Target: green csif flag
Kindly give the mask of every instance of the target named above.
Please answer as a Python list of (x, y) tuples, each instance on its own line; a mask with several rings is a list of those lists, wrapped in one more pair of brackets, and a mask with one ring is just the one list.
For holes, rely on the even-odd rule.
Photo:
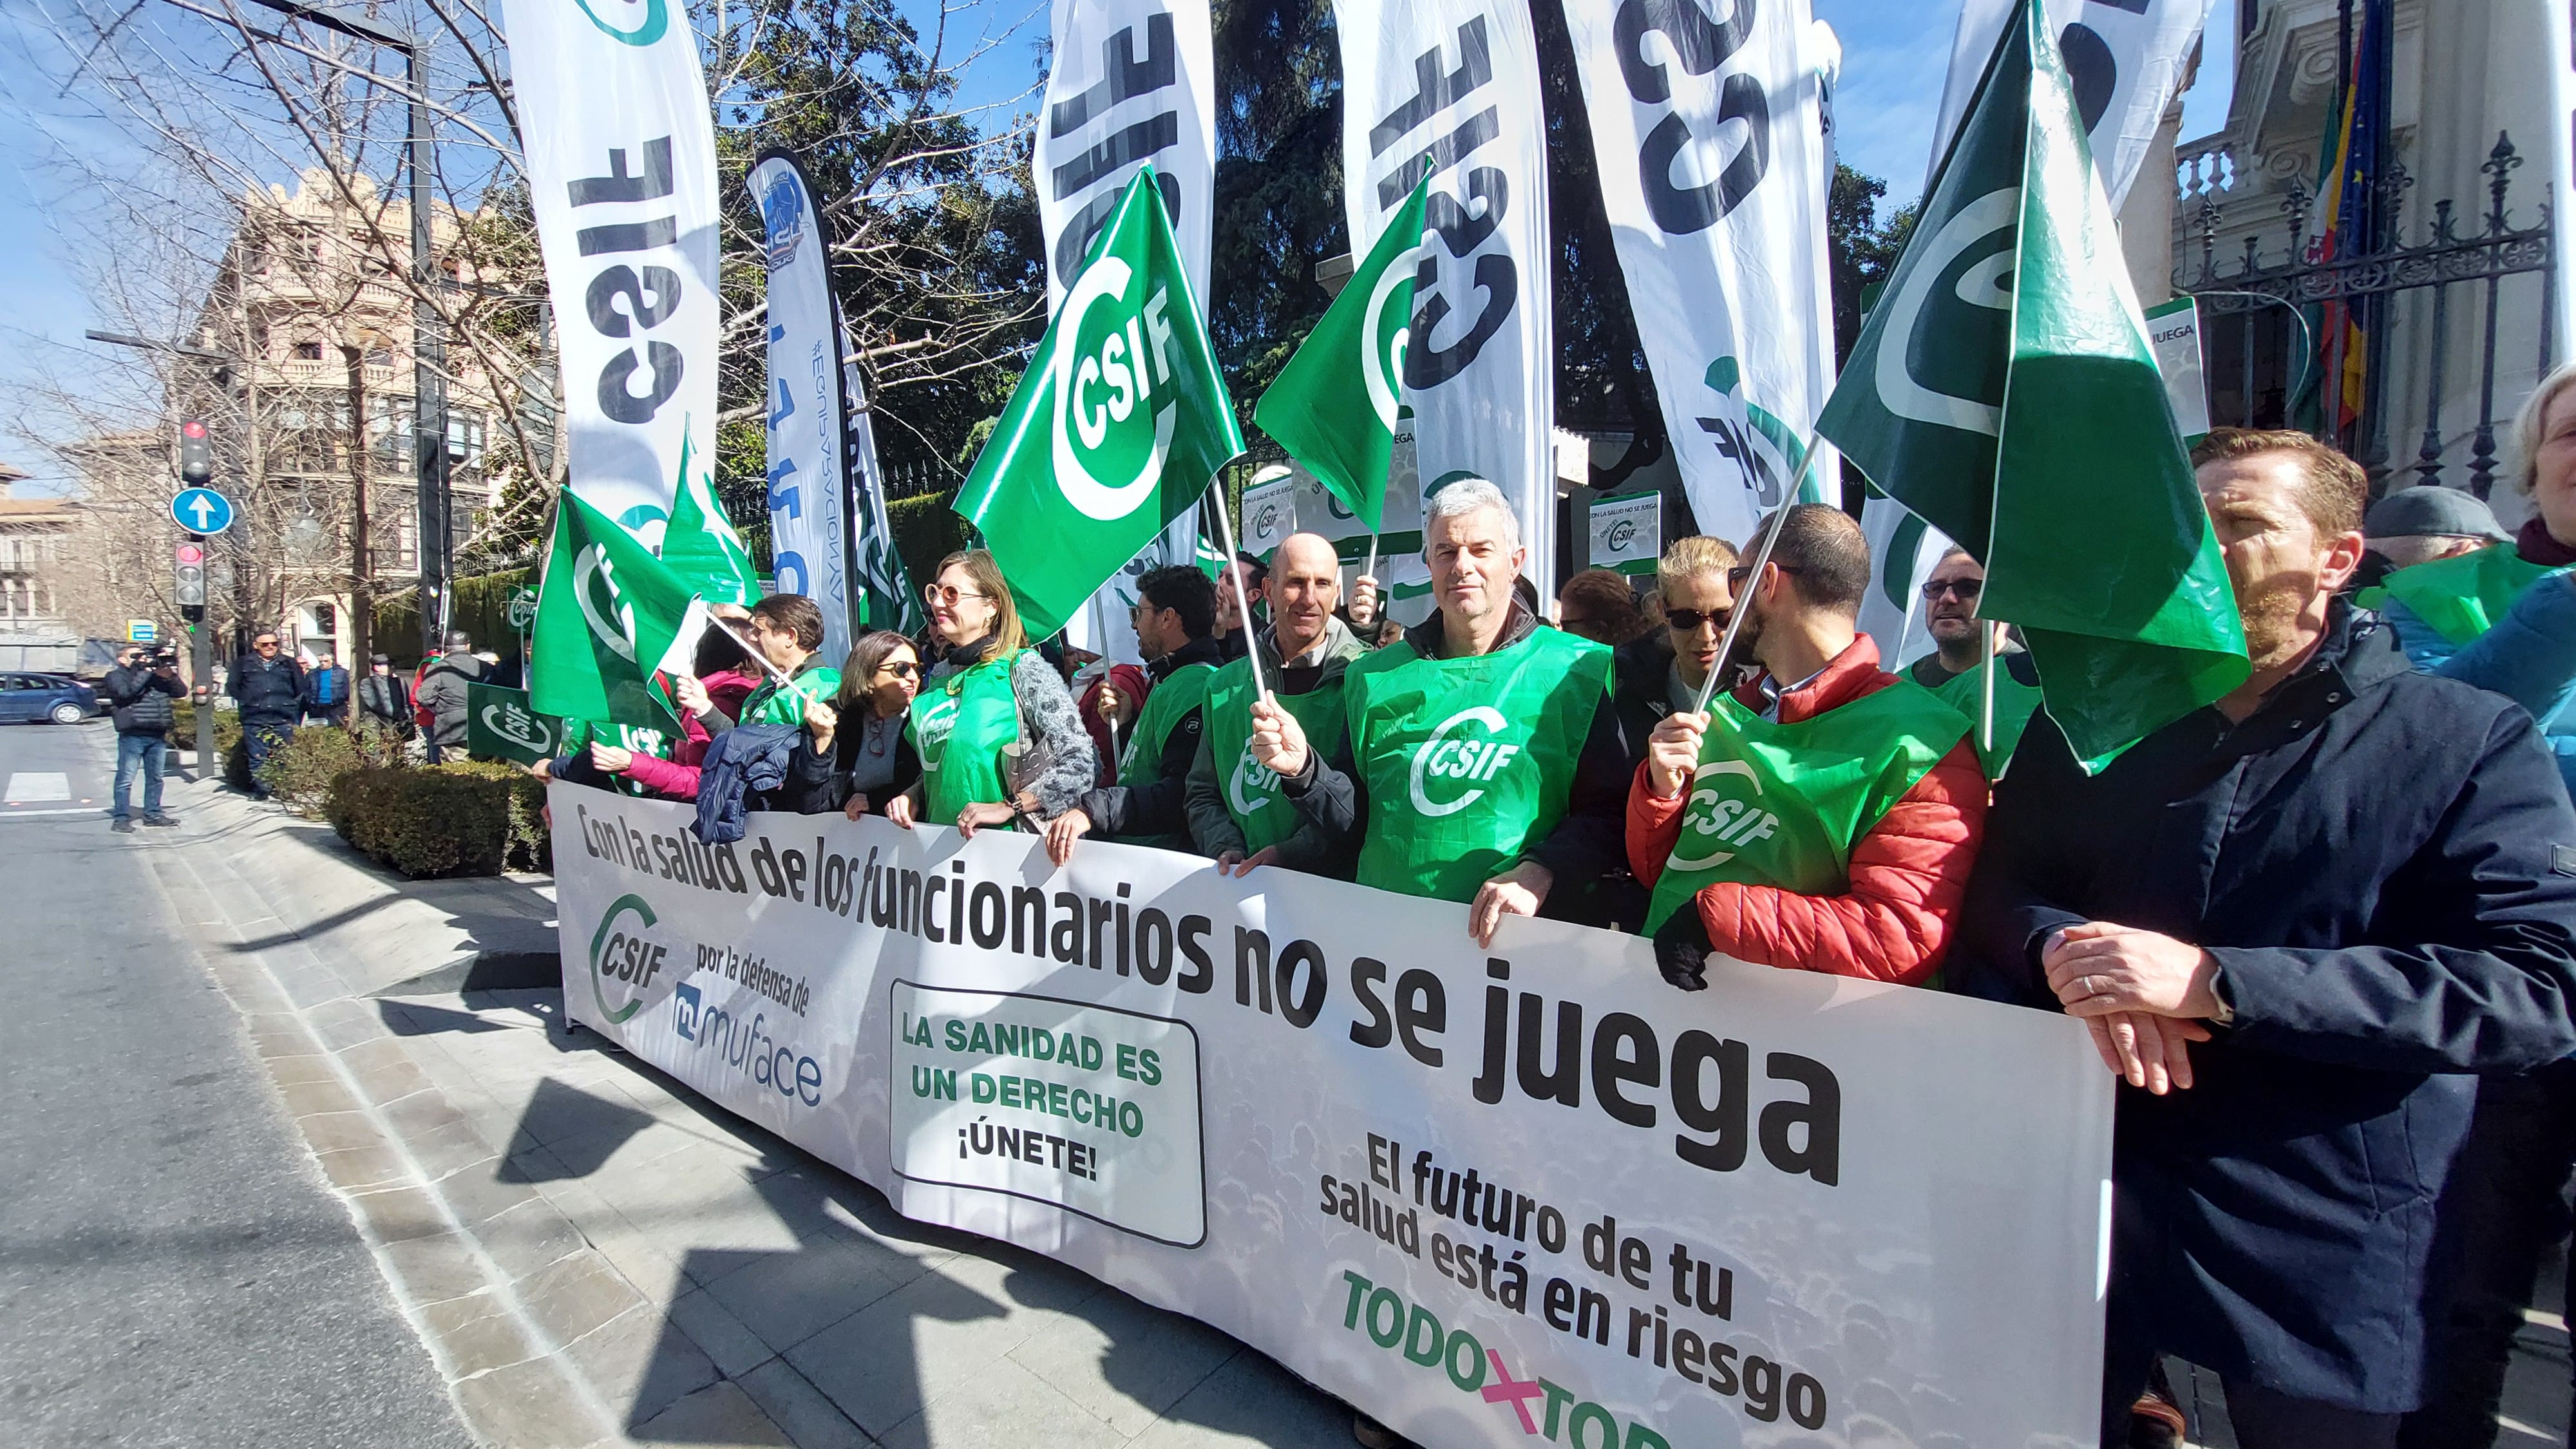
[(676, 735), (679, 721), (655, 674), (686, 671), (705, 621), (705, 606), (688, 585), (629, 532), (567, 490), (559, 495), (556, 525), (541, 588), (532, 641), (533, 665), (529, 704), (536, 712), (565, 718), (658, 729)]
[(1304, 466), (1374, 534), (1381, 531), (1381, 510), (1389, 474), (1413, 304), (1417, 262), (1421, 257), (1428, 182), (1426, 175), (1256, 405), (1255, 423)]
[(1214, 473), (1244, 450), (1233, 409), (1148, 164), (1128, 186), (1071, 286), (953, 507), (976, 530), (1010, 582), (1030, 639), (1051, 635), (1140, 550), (1196, 506)]
[(693, 436), (684, 437), (674, 509), (666, 525), (660, 555), (664, 564), (708, 603), (755, 604), (763, 595), (762, 583), (746, 547), (714, 493), (710, 469), (696, 452)]
[(2020, 626), (2038, 669), (2047, 707), (2088, 769), (2100, 768), (2131, 742), (2234, 689), (2249, 673), (2237, 608), (2125, 269), (2111, 211), (2094, 172), (2066, 70), (2033, 0), (2023, 0), (2000, 41), (1881, 301), (1872, 311), (1817, 426), (1875, 485), (1976, 554), (1988, 570), (1980, 613)]

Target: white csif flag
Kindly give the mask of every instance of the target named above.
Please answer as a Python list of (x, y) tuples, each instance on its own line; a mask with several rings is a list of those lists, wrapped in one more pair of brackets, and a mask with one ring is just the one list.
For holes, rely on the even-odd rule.
[(686, 448), (708, 458), (715, 451), (720, 207), (710, 107), (695, 40), (684, 7), (661, 0), (603, 0), (598, 4), (524, 3), (508, 6), (506, 32), (530, 190), (557, 328), (566, 398), (565, 433), (571, 490), (602, 513), (653, 542), (672, 509)]
[(1423, 496), (1464, 475), (1488, 478), (1514, 503), (1530, 558), (1526, 571), (1544, 598), (1554, 596), (1555, 520), (1551, 259), (1538, 67), (1527, 8), (1480, 0), (1334, 0), (1343, 64), (1343, 153), (1352, 254), (1363, 257), (1420, 181), (1429, 175), (1427, 256), (1418, 273), (1403, 378)]
[(801, 167), (787, 154), (764, 155), (745, 180), (763, 219), (766, 270), (767, 368), (767, 491), (775, 592), (811, 597), (823, 614), (825, 637), (820, 651), (827, 661), (846, 658), (852, 639), (854, 601), (847, 546), (843, 377), (835, 303), (830, 290), (826, 257), (829, 234)]
[[(1835, 373), (1826, 217), (1833, 162), (1823, 107), (1831, 36), (1816, 37), (1806, 0), (1736, 0), (1720, 22), (1691, 0), (1628, 0), (1618, 5), (1569, 5), (1566, 14), (1586, 101), (1608, 220), (1679, 470), (1700, 530), (1743, 545), (1762, 512), (1780, 504), (1795, 479)], [(1839, 492), (1838, 466), (1828, 454), (1798, 501), (1819, 501)]]
[[(1048, 265), (1050, 314), (1063, 299), (1095, 234), (1107, 223), (1127, 182), (1151, 161), (1193, 291), (1207, 297), (1215, 148), (1215, 104), (1210, 13), (1207, 0), (1052, 0), (1053, 60), (1037, 132), (1034, 166)], [(1192, 511), (1174, 522), (1065, 624), (1067, 643), (1126, 663), (1140, 660), (1129, 616), (1137, 578), (1152, 569), (1198, 561), (1198, 516)]]
[[(2043, 0), (2046, 17), (2057, 38), (2105, 190), (2116, 211), (2134, 181), (2216, 0)], [(1965, 0), (1957, 30), (1927, 176), (1938, 168), (2015, 5), (2015, 0)]]

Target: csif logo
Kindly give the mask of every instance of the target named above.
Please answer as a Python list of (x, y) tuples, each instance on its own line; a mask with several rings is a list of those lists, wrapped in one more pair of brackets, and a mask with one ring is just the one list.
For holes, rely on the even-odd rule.
[[(1060, 314), (1066, 342), (1051, 358), (1053, 464), (1056, 480), (1067, 501), (1086, 516), (1106, 523), (1122, 519), (1156, 496), (1178, 413), (1171, 358), (1174, 330), (1167, 318), (1169, 291), (1158, 286), (1139, 306), (1125, 305), (1135, 270), (1124, 258), (1103, 254), (1084, 270), (1067, 295)], [(1152, 406), (1157, 388), (1172, 394), (1158, 406)]]
[[(1441, 723), (1415, 751), (1409, 778), (1411, 802), (1418, 813), (1431, 818), (1447, 816), (1474, 804), (1484, 795), (1484, 782), (1490, 782), (1521, 753), (1522, 746), (1495, 738), (1510, 728), (1507, 720), (1497, 709), (1480, 705), (1462, 710)], [(1434, 801), (1433, 781), (1469, 781), (1481, 782), (1446, 801)], [(1468, 724), (1482, 727), (1484, 739), (1456, 732)]]
[(1668, 861), (1668, 869), (1689, 871), (1712, 868), (1733, 859), (1739, 851), (1732, 848), (1711, 849), (1712, 844), (1737, 848), (1774, 835), (1780, 819), (1772, 812), (1730, 797), (1714, 786), (1714, 779), (1737, 775), (1751, 782), (1755, 795), (1763, 793), (1760, 779), (1748, 763), (1736, 759), (1706, 762), (1695, 772), (1683, 830)]
[(482, 714), (482, 724), (497, 737), (524, 748), (541, 752), (550, 751), (554, 744), (553, 732), (539, 719), (512, 702), (504, 700), (487, 705)]
[(1226, 788), (1227, 799), (1238, 817), (1248, 817), (1267, 807), (1277, 795), (1279, 784), (1277, 775), (1254, 758), (1248, 740), (1228, 777)]
[[(654, 912), (641, 896), (629, 893), (612, 903), (604, 913), (590, 943), (589, 966), (594, 998), (609, 1025), (622, 1025), (645, 1005), (646, 992), (668, 964), (668, 945), (646, 934), (658, 925)], [(612, 996), (623, 1004), (611, 1005)]]
[(944, 757), (945, 747), (954, 728), (961, 702), (955, 694), (944, 694), (929, 704), (914, 721), (914, 728), (919, 754), (925, 767), (936, 768)]
[(1413, 290), (1419, 267), (1433, 258), (1428, 244), (1419, 244), (1394, 258), (1374, 283), (1359, 332), (1363, 354), (1358, 360), (1374, 411), (1381, 426), (1392, 433), (1398, 421), (1400, 390), (1411, 333)]
[[(1919, 236), (1909, 249), (1893, 295), (1881, 302), (1889, 316), (1876, 353), (1872, 376), (1882, 406), (1900, 418), (1999, 438), (2002, 377), (1919, 379), (1913, 371), (1917, 335), (1957, 334), (1963, 327), (2009, 327), (2021, 197), (2018, 185), (1986, 192), (1947, 217), (1927, 241)], [(1925, 349), (1929, 356), (1988, 355), (1990, 350), (1943, 342)], [(1940, 293), (1989, 313), (1983, 320), (1945, 305)], [(1976, 258), (1963, 267), (1958, 264), (1974, 252)]]
[[(573, 593), (585, 620), (596, 641), (632, 664), (636, 660), (634, 607), (623, 599), (604, 545), (592, 544), (582, 549), (573, 560)], [(602, 592), (606, 609), (602, 612)]]
[(584, 15), (603, 33), (625, 44), (638, 47), (649, 47), (662, 39), (668, 28), (667, 0), (604, 0), (605, 4), (617, 10), (630, 13), (640, 11), (642, 18), (630, 30), (611, 24), (589, 0), (576, 0)]
[(792, 264), (806, 231), (806, 207), (803, 191), (792, 170), (783, 169), (761, 198), (766, 260), (768, 270), (775, 271)]

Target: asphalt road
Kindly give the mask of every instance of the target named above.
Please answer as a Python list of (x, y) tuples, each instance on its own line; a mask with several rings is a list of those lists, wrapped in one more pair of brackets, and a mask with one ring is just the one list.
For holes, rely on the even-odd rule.
[(104, 721), (73, 727), (0, 725), (0, 791), (64, 795), (0, 807), (0, 1079), (10, 1108), (0, 1120), (0, 1352), (0, 1442), (15, 1446), (258, 1446), (267, 1449), (470, 1445), (424, 1347), (398, 1314), (372, 1258), (290, 1128), (228, 1001), (187, 951), (146, 862), (181, 831), (111, 835), (104, 812), (113, 740)]

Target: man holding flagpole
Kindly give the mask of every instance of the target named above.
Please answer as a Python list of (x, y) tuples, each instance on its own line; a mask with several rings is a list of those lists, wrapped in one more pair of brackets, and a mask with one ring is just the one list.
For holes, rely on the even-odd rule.
[(1219, 591), (1205, 574), (1190, 565), (1155, 569), (1140, 577), (1131, 619), (1153, 685), (1140, 706), (1104, 685), (1100, 709), (1104, 718), (1126, 733), (1115, 784), (1085, 792), (1080, 804), (1053, 819), (1046, 828), (1049, 852), (1059, 865), (1069, 858), (1074, 842), (1096, 829), (1123, 843), (1182, 851), (1191, 849), (1185, 801), (1186, 781), (1204, 737), (1206, 698), (1221, 661), (1214, 636)]
[(1917, 684), (1881, 669), (1876, 645), (1853, 625), (1872, 572), (1861, 527), (1836, 508), (1806, 503), (1787, 510), (1767, 563), (1729, 571), (1742, 621), (1737, 646), (1764, 670), (1704, 713), (1674, 713), (1655, 726), (1629, 796), (1626, 839), (1632, 868), (1654, 890), (1646, 919), (1665, 978), (1685, 990), (1704, 989), (1703, 957), (1711, 951), (1756, 964), (1920, 985), (1939, 967), (1973, 865), (1988, 795), (1965, 715)]
[(1357, 844), (1357, 881), (1400, 893), (1467, 903), (1470, 934), (1489, 948), (1504, 916), (1540, 914), (1558, 881), (1586, 882), (1616, 868), (1630, 761), (1609, 699), (1610, 650), (1544, 625), (1514, 599), (1513, 585), (1527, 557), (1514, 511), (1492, 482), (1471, 478), (1450, 482), (1425, 501), (1425, 548), (1437, 609), (1398, 643), (1356, 662), (1346, 677), (1345, 717), (1351, 738), (1352, 766), (1347, 772), (1323, 760), (1296, 714), (1272, 701), (1253, 707), (1252, 758), (1279, 778), (1283, 793), (1338, 841)]

